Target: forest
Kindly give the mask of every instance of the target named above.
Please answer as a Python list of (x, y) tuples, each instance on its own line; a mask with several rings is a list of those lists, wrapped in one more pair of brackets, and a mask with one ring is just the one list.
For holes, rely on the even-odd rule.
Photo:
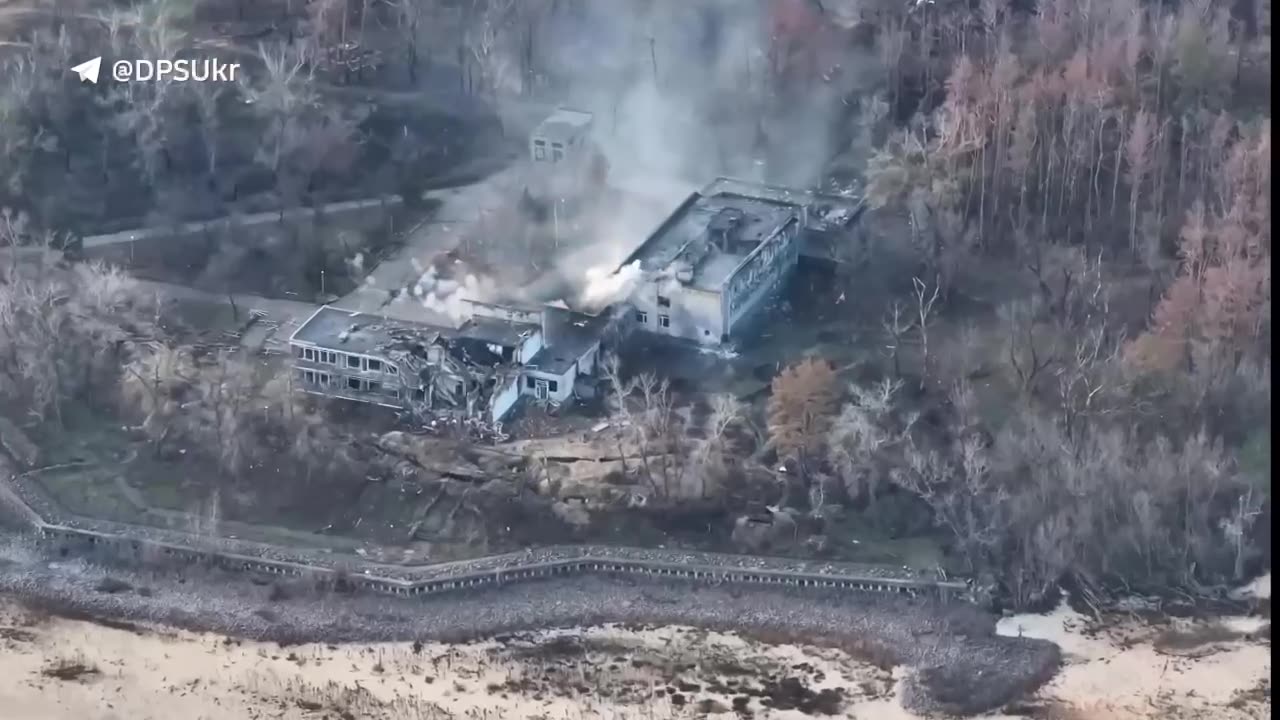
[[(675, 391), (651, 376), (610, 375), (611, 415), (625, 418), (647, 461), (633, 468), (664, 502), (737, 507), (772, 502), (832, 534), (832, 507), (873, 522), (927, 525), (946, 539), (950, 564), (1012, 606), (1035, 606), (1068, 586), (1096, 594), (1124, 589), (1211, 595), (1270, 566), (1270, 5), (1262, 0), (889, 0), (702, 2), (635, 0), (619, 22), (640, 24), (706, 7), (708, 24), (743, 29), (769, 76), (742, 88), (756, 108), (801, 104), (811, 92), (833, 132), (811, 182), (853, 163), (868, 206), (863, 270), (845, 277), (844, 294), (864, 300), (838, 306), (860, 330), (846, 342), (877, 348), (852, 375), (823, 357), (796, 357), (775, 376), (760, 408), (717, 394), (683, 418), (673, 407)], [(352, 93), (445, 93), (477, 123), (499, 123), (487, 108), (505, 99), (545, 96), (575, 81), (544, 45), (559, 37), (541, 29), (556, 18), (590, 14), (584, 2), (545, 0), (276, 0), (153, 0), (128, 7), (82, 2), (0, 3), (0, 174), (0, 372), (0, 414), (39, 437), (56, 437), (69, 408), (88, 405), (144, 425), (156, 449), (185, 435), (229, 481), (286, 450), (316, 478), (363, 474), (362, 459), (334, 439), (356, 432), (256, 378), (252, 362), (196, 352), (125, 273), (96, 264), (20, 263), (21, 252), (140, 218), (196, 218), (392, 191), (419, 195), (427, 178), (475, 149), (470, 139), (406, 130), (414, 115), (349, 101)], [(201, 43), (252, 65), (242, 86), (139, 84), (95, 88), (67, 82), (64, 69), (93, 54), (167, 55)], [(651, 41), (627, 61), (638, 76), (710, 61), (694, 53), (658, 53)], [(830, 66), (856, 61), (875, 81), (832, 105)], [(886, 289), (877, 296), (858, 282), (870, 272)]]

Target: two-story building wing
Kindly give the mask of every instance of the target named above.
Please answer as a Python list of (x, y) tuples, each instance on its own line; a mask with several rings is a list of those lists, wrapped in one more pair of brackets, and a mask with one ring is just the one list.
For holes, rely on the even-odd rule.
[(832, 248), (848, 238), (845, 232), (859, 214), (861, 206), (854, 200), (725, 178), (721, 178), (686, 199), (622, 264), (639, 266), (641, 280), (630, 295), (631, 321), (637, 330), (695, 341), (704, 345), (719, 345), (728, 342), (792, 273), (802, 253), (831, 258)]
[(764, 298), (784, 281), (796, 265), (804, 219), (804, 206), (717, 189), (713, 186), (707, 191), (692, 194), (625, 262), (639, 263), (642, 280), (631, 295), (632, 319), (639, 330), (692, 340), (707, 346), (728, 342), (735, 329), (762, 305)]
[(573, 396), (580, 376), (593, 376), (600, 342), (599, 319), (550, 308), (523, 308), (474, 302), (472, 318), (456, 328), (439, 327), (325, 306), (317, 310), (290, 338), (295, 387), (302, 392), (389, 407), (498, 422), (511, 412), (522, 396), (559, 403)]

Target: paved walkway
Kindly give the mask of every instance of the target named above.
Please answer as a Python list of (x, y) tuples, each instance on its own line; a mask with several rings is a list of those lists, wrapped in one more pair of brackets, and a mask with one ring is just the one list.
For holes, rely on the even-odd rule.
[(162, 301), (187, 301), (221, 305), (226, 305), (233, 301), (243, 321), (247, 323), (252, 313), (259, 312), (265, 314), (240, 337), (240, 345), (248, 350), (259, 351), (263, 349), (281, 351), (288, 337), (321, 306), (301, 301), (270, 298), (242, 293), (226, 294), (213, 293), (177, 284), (146, 280), (135, 280), (144, 292), (153, 293)]

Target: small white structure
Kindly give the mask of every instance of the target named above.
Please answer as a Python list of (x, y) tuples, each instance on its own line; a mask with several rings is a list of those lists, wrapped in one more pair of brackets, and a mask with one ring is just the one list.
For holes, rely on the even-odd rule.
[(529, 148), (531, 161), (538, 164), (546, 163), (556, 165), (577, 162), (590, 153), (586, 150), (593, 124), (593, 115), (589, 112), (560, 108), (539, 124), (531, 134)]

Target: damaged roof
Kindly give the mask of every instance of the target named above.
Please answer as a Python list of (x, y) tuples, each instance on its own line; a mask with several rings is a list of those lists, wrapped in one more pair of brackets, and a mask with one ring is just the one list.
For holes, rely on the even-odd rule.
[(319, 309), (292, 334), (290, 341), (359, 354), (371, 354), (388, 345), (409, 338), (421, 339), (424, 344), (456, 332), (451, 329), (341, 309), (325, 305)]
[[(758, 245), (798, 216), (804, 204), (767, 186), (723, 179), (714, 182), (701, 192), (694, 193), (671, 214), (623, 264), (639, 261), (644, 272), (655, 272), (683, 265), (692, 272), (690, 287), (718, 292), (735, 269)], [(733, 248), (719, 247), (711, 237), (720, 226), (733, 226)]]
[(523, 339), (540, 330), (539, 325), (486, 317), (474, 317), (463, 325), (457, 332), (457, 337), (477, 340), (506, 347), (517, 347)]
[(529, 334), (540, 331), (539, 325), (482, 317), (472, 318), (457, 329), (407, 321), (324, 306), (319, 309), (293, 333), (290, 341), (358, 354), (376, 354), (389, 346), (405, 342), (431, 343), (441, 339), (477, 343), (480, 347), (491, 344), (514, 348)]
[(864, 198), (839, 195), (746, 181), (721, 176), (704, 188), (701, 194), (706, 195), (731, 194), (744, 195), (807, 208), (807, 230), (826, 231), (848, 227), (860, 215), (865, 206)]

